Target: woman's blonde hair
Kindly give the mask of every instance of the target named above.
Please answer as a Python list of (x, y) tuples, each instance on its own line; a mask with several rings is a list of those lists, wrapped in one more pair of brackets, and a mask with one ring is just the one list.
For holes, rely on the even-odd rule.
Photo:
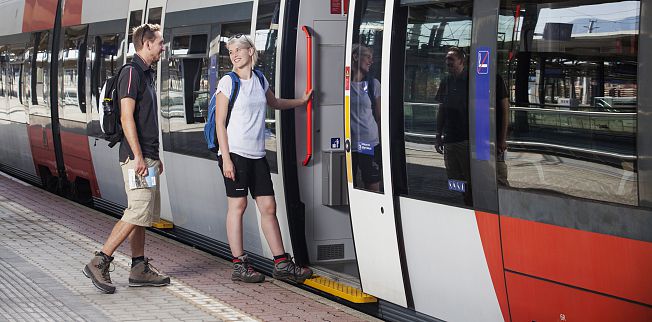
[[(247, 35), (241, 34), (230, 37), (227, 43), (227, 48), (234, 44), (238, 46), (238, 48), (242, 48), (246, 49), (253, 48), (253, 54), (252, 58), (253, 66), (257, 64), (258, 57), (258, 53), (255, 47), (253, 40)], [(235, 65), (234, 67), (235, 71)]]

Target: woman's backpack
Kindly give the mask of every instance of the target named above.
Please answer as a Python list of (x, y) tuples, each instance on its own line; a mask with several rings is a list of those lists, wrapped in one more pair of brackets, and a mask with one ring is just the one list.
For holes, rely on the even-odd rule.
[[(214, 153), (219, 153), (219, 147), (216, 129), (216, 92), (211, 98), (209, 104), (207, 121), (204, 127), (204, 135), (209, 150)], [(240, 79), (236, 73), (232, 71), (226, 74), (231, 78), (232, 83), (231, 92), (229, 99), (228, 109), (225, 126), (228, 126), (232, 110), (240, 89)], [(254, 69), (253, 72), (259, 80), (262, 88), (264, 89), (265, 85), (264, 76), (261, 71)]]

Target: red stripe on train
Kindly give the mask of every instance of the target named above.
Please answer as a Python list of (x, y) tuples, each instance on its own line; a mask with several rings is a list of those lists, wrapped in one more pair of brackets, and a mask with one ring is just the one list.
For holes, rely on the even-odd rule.
[(506, 276), (509, 291), (511, 315), (515, 321), (567, 321), (571, 322), (580, 321), (603, 322), (623, 321), (632, 322), (647, 322), (652, 321), (652, 308), (589, 292), (521, 275), (508, 272)]
[(479, 231), (487, 263), (501, 311), (505, 321), (511, 321), (508, 309), (508, 302), (505, 284), (504, 272), (502, 260), (502, 252), (500, 242), (500, 238), (499, 219), (498, 215), (476, 211), (476, 218)]
[[(578, 287), (638, 302), (652, 305), (652, 243), (567, 228), (509, 217), (501, 216), (502, 237), (505, 268), (511, 270), (561, 283)], [(512, 291), (509, 287), (510, 299), (513, 299)]]

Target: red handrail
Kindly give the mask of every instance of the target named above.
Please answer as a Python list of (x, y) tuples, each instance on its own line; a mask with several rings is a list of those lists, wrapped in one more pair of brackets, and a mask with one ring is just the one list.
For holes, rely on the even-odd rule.
[[(313, 99), (311, 97), (307, 104), (306, 113), (306, 155), (302, 163), (303, 166), (307, 166), (311, 159), (312, 155), (312, 103)], [(307, 42), (307, 80), (306, 91), (310, 91), (312, 88), (312, 37), (310, 31), (307, 26), (303, 25), (302, 28), (306, 36)]]

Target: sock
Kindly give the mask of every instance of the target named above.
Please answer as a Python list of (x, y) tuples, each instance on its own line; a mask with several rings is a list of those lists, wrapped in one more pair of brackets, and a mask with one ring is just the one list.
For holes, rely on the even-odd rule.
[(145, 259), (144, 256), (140, 256), (138, 257), (134, 257), (132, 258), (132, 262), (131, 267), (133, 267), (137, 264)]
[(114, 258), (111, 256), (107, 255), (101, 251), (100, 250), (99, 255), (100, 255), (106, 260), (111, 260)]
[(274, 263), (276, 264), (282, 261), (287, 259), (288, 258), (287, 253), (284, 253), (284, 254), (276, 256), (274, 256)]
[(242, 262), (246, 260), (246, 253), (245, 255), (235, 256), (232, 258), (232, 262), (234, 263), (238, 263)]

